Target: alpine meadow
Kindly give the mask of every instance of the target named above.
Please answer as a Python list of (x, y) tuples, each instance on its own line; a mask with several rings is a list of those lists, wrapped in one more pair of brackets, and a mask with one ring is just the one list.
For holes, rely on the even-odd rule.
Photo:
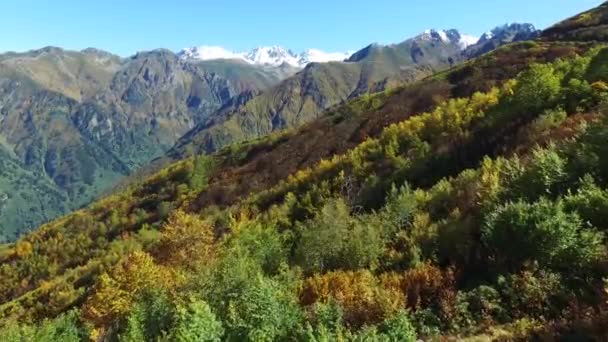
[(455, 29), (430, 29), (396, 44), (371, 44), (357, 51), (332, 52), (310, 49), (297, 53), (280, 46), (259, 47), (245, 53), (216, 46), (148, 50), (125, 57), (94, 48), (79, 50), (55, 47), (0, 54), (0, 342), (61, 341), (311, 341), (608, 341), (608, 2), (542, 29), (526, 23), (499, 25), (477, 38)]

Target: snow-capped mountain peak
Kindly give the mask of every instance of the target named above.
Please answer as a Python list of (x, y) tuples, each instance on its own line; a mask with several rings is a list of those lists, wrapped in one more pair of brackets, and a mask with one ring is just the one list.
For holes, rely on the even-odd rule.
[(279, 66), (285, 64), (293, 65), (294, 66), (298, 66), (299, 56), (291, 51), (284, 48), (280, 46), (271, 46), (269, 47), (258, 47), (249, 52), (245, 54), (245, 59), (252, 64), (260, 65), (275, 66)]
[(533, 24), (525, 23), (509, 23), (497, 27), (483, 34), (480, 39), (480, 43), (494, 39), (507, 40), (517, 35), (521, 35), (527, 37), (533, 38), (539, 32)]
[(465, 34), (462, 34), (460, 39), (459, 43), (462, 49), (466, 49), (468, 47), (475, 44), (479, 41), (479, 37), (474, 36)]
[(222, 47), (218, 46), (202, 46), (198, 47), (185, 48), (178, 53), (181, 58), (186, 59), (208, 60), (225, 59), (239, 59), (244, 60), (244, 56), (241, 54), (232, 52), (227, 50)]
[(442, 30), (430, 29), (425, 31), (416, 38), (426, 40), (432, 40), (440, 42), (448, 43), (452, 43), (459, 44), (460, 48), (464, 50), (469, 46), (477, 43), (479, 39), (477, 37), (470, 35), (462, 34), (457, 30), (453, 29), (447, 30)]
[(334, 61), (343, 61), (349, 58), (355, 51), (329, 53), (316, 49), (310, 49), (299, 55), (300, 57), (299, 61), (300, 65), (306, 65), (313, 62), (318, 63), (322, 63)]
[(241, 60), (250, 64), (255, 65), (278, 67), (285, 64), (295, 67), (302, 68), (308, 64), (314, 62), (345, 61), (353, 52), (338, 52), (330, 53), (315, 49), (310, 49), (302, 53), (298, 54), (288, 49), (278, 46), (258, 47), (248, 52), (233, 52), (222, 47), (216, 46), (200, 46), (181, 50), (178, 54), (182, 59), (199, 60), (205, 61), (206, 60), (231, 59)]

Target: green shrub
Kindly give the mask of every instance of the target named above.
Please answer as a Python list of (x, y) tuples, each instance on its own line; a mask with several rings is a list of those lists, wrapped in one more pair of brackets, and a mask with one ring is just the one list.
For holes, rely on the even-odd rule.
[(474, 321), (482, 323), (501, 322), (505, 320), (505, 309), (503, 308), (502, 299), (499, 292), (491, 286), (482, 285), (470, 291), (462, 293), (462, 299), (467, 302), (467, 307)]
[(587, 176), (583, 181), (581, 188), (576, 193), (567, 195), (564, 200), (566, 209), (572, 212), (578, 213), (584, 222), (589, 225), (600, 228), (605, 231), (608, 227), (608, 222), (605, 221), (608, 216), (608, 192), (598, 187), (590, 176)]
[(0, 329), (0, 341), (7, 342), (51, 341), (79, 342), (84, 340), (87, 334), (79, 323), (77, 311), (71, 311), (52, 320), (45, 320), (36, 325), (22, 324), (12, 321), (7, 322), (7, 324)]
[(541, 270), (527, 270), (520, 273), (499, 277), (497, 283), (497, 288), (503, 299), (505, 311), (512, 319), (527, 317), (541, 318), (548, 315), (555, 315), (561, 311), (556, 306), (565, 290), (562, 277), (558, 273)]
[[(510, 198), (516, 199), (520, 198), (531, 201), (535, 200), (543, 196), (549, 196), (554, 197), (564, 191), (565, 183), (568, 179), (567, 168), (567, 159), (563, 158), (553, 145), (546, 149), (535, 148), (530, 159), (521, 171), (515, 171), (515, 179), (510, 182), (509, 187), (512, 191), (506, 192)], [(511, 164), (516, 166), (517, 162)]]
[(408, 315), (404, 312), (399, 312), (395, 317), (388, 319), (381, 324), (380, 330), (386, 338), (387, 341), (394, 341), (413, 342), (417, 340), (416, 332), (412, 324)]
[(506, 204), (498, 207), (486, 217), (485, 222), (482, 227), (482, 241), (489, 248), (493, 261), (499, 266), (515, 272), (529, 262), (538, 262), (541, 267), (550, 267), (572, 272), (572, 267), (588, 266), (599, 258), (603, 253), (602, 235), (591, 229), (583, 228), (582, 221), (576, 213), (567, 212), (562, 201), (553, 202), (545, 199), (531, 204), (521, 201)]
[(561, 79), (559, 75), (551, 64), (533, 64), (530, 68), (522, 73), (517, 79), (517, 83), (514, 91), (515, 93), (513, 97), (516, 108), (524, 114), (528, 111), (535, 113), (547, 108), (552, 108), (557, 100), (561, 89)]
[(342, 200), (333, 200), (322, 208), (315, 218), (298, 227), (299, 238), (296, 245), (295, 256), (295, 262), (309, 272), (319, 272), (331, 270), (344, 269), (373, 268), (377, 266), (379, 258), (384, 248), (384, 243), (381, 229), (371, 217), (364, 217), (358, 218), (350, 216), (349, 209)]

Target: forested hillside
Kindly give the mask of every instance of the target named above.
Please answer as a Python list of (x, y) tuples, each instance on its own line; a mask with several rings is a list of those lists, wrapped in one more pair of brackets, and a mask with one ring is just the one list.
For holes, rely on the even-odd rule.
[(90, 203), (124, 176), (166, 152), (184, 133), (242, 92), (256, 93), (274, 85), (294, 72), (249, 65), (243, 62), (223, 61), (188, 62), (181, 60), (172, 52), (165, 50), (143, 52), (126, 59), (95, 49), (71, 51), (53, 47), (21, 53), (6, 53), (0, 55), (0, 185), (0, 241), (11, 241), (41, 224)]
[(608, 336), (608, 253), (606, 241), (608, 206), (608, 51), (600, 36), (570, 41), (567, 23), (595, 16), (602, 19), (584, 26), (586, 31), (604, 27), (607, 5), (560, 24), (559, 37), (547, 30), (539, 40), (512, 44), (419, 82), (373, 95), (367, 95), (330, 109), (323, 117), (300, 128), (230, 146), (213, 155), (192, 157), (168, 166), (151, 177), (82, 210), (49, 223), (12, 244), (0, 245), (0, 341), (224, 341), (294, 341), (539, 340), (605, 340)]
[[(180, 158), (200, 152), (210, 153), (238, 141), (259, 137), (274, 131), (297, 127), (322, 115), (325, 109), (361, 95), (412, 82), (435, 71), (445, 69), (475, 55), (473, 46), (470, 55), (463, 38), (457, 30), (439, 31), (433, 30), (399, 44), (387, 46), (371, 45), (358, 52), (345, 62), (307, 63), (306, 58), (294, 66), (278, 60), (273, 65), (262, 62), (268, 53), (289, 53), (280, 47), (255, 49), (249, 59), (197, 59), (183, 51), (177, 54), (165, 49), (140, 52), (126, 59), (92, 47), (78, 52), (51, 47), (20, 53), (9, 52), (0, 55), (0, 150), (6, 161), (0, 165), (0, 242), (10, 242), (39, 225), (90, 203), (108, 191), (126, 176), (141, 168), (146, 169), (149, 162), (170, 152), (170, 156)], [(495, 36), (480, 43), (484, 53), (513, 40), (526, 38), (516, 32), (531, 33), (529, 28), (512, 25), (497, 32)], [(17, 185), (14, 179), (36, 177), (40, 182)]]

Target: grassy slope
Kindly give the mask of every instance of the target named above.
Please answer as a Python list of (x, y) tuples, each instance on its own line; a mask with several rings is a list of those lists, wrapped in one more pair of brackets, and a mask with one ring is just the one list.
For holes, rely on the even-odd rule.
[(608, 41), (608, 2), (597, 7), (561, 22), (545, 30), (542, 35), (543, 38), (549, 40), (604, 41)]
[(53, 47), (49, 47), (24, 53), (5, 55), (0, 62), (0, 72), (12, 71), (32, 80), (43, 88), (59, 93), (78, 101), (94, 96), (108, 86), (114, 74), (120, 67), (123, 62), (119, 57), (103, 52), (94, 52), (84, 53), (64, 50)]

